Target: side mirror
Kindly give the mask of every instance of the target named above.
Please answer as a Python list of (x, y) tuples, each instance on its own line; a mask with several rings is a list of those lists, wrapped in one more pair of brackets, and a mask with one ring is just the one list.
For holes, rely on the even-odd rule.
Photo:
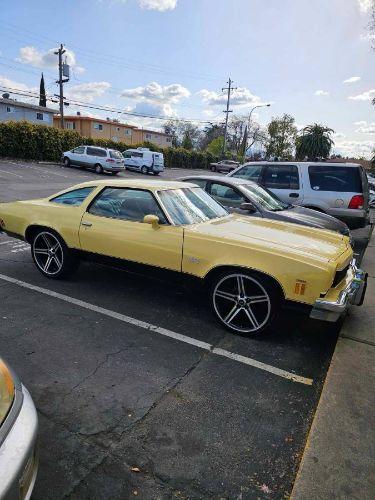
[(143, 221), (143, 223), (150, 224), (155, 228), (157, 228), (159, 225), (159, 217), (151, 214), (149, 215), (144, 216)]
[(257, 210), (255, 206), (250, 202), (245, 202), (240, 205), (240, 209), (248, 212), (253, 213), (257, 212)]

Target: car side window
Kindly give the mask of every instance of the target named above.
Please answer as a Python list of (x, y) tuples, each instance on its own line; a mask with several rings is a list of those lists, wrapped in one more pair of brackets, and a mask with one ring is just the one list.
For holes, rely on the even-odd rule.
[(107, 156), (107, 152), (104, 150), (97, 148), (91, 147), (87, 147), (87, 155), (92, 156), (106, 157)]
[(85, 149), (84, 147), (78, 147), (74, 149), (73, 150), (72, 152), (76, 154), (83, 154)]
[(225, 206), (232, 207), (239, 207), (242, 203), (246, 202), (246, 198), (237, 191), (231, 187), (223, 184), (217, 183), (211, 183), (210, 190), (210, 194), (220, 203)]
[(200, 187), (205, 190), (206, 188), (207, 180), (203, 179), (193, 178), (185, 180), (188, 182), (190, 182), (194, 184), (199, 186)]
[(264, 186), (270, 189), (299, 189), (299, 185), (298, 168), (292, 165), (267, 165), (264, 176), (263, 181)]
[(242, 178), (247, 180), (251, 180), (257, 183), (261, 175), (263, 167), (260, 165), (248, 165), (243, 167), (238, 170), (232, 175), (233, 177)]
[(74, 206), (79, 206), (87, 197), (92, 191), (96, 187), (86, 187), (84, 188), (76, 189), (63, 194), (49, 200), (51, 202), (57, 203)]
[(160, 224), (168, 224), (165, 216), (154, 197), (150, 191), (136, 189), (122, 188), (105, 188), (94, 201), (90, 207), (88, 212), (94, 215), (105, 217), (125, 220), (135, 222), (142, 222), (145, 215), (155, 215), (159, 217)]

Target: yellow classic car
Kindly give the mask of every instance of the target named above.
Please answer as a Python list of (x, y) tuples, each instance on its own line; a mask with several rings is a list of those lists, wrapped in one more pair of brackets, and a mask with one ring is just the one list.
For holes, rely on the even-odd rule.
[(290, 301), (309, 307), (311, 317), (335, 322), (351, 303), (362, 304), (366, 286), (366, 274), (356, 267), (348, 237), (329, 231), (259, 218), (251, 218), (229, 213), (203, 190), (192, 183), (149, 180), (109, 180), (85, 182), (43, 199), (0, 203), (0, 229), (10, 235), (23, 239), (31, 244), (32, 257), (38, 270), (47, 278), (62, 278), (74, 271), (82, 257), (141, 267), (149, 271), (155, 269), (177, 273), (179, 277), (192, 277), (207, 287), (212, 308), (219, 321), (229, 329), (238, 333), (257, 334), (268, 328), (283, 304)]

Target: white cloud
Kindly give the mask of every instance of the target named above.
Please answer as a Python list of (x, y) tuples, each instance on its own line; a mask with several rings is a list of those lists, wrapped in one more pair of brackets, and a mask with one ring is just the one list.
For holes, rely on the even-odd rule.
[(319, 96), (328, 96), (330, 95), (329, 92), (322, 90), (319, 90), (315, 91), (314, 95)]
[[(231, 93), (231, 98), (230, 102), (231, 106), (254, 105), (261, 104), (261, 98), (253, 94), (252, 94), (250, 90), (244, 87), (239, 87)], [(205, 103), (211, 106), (221, 106), (226, 104), (227, 100), (227, 93), (218, 93), (214, 91), (210, 91), (206, 89), (202, 89), (196, 95), (200, 96)]]
[(151, 10), (156, 10), (162, 12), (169, 10), (173, 10), (175, 9), (177, 4), (177, 0), (138, 0), (139, 5), (142, 9)]
[(344, 138), (347, 136), (344, 133), (340, 132), (334, 132), (333, 134), (333, 138), (334, 140)]
[(360, 34), (360, 40), (363, 41), (371, 41), (375, 40), (375, 34), (373, 33), (368, 32)]
[[(19, 82), (10, 79), (6, 77), (0, 75), (0, 96), (4, 93), (9, 93), (11, 98), (20, 101), (27, 102), (35, 104), (38, 104), (39, 94), (39, 88), (35, 86), (36, 87), (31, 87)], [(15, 89), (15, 92), (19, 91), (28, 94), (31, 92), (37, 94), (35, 97), (27, 97), (27, 95), (22, 95), (12, 94), (12, 91), (9, 89)]]
[(373, 99), (375, 96), (375, 89), (371, 89), (371, 90), (363, 92), (364, 93), (353, 96), (349, 96), (348, 99), (358, 101), (365, 101)]
[(173, 84), (165, 86), (162, 86), (156, 82), (152, 82), (144, 87), (140, 86), (132, 89), (126, 89), (122, 91), (121, 96), (126, 98), (135, 99), (152, 103), (161, 103), (176, 104), (182, 99), (190, 96), (190, 91), (186, 88), (179, 84)]
[(360, 12), (364, 14), (368, 13), (371, 9), (372, 5), (372, 0), (356, 0), (358, 1), (358, 5)]
[(358, 126), (362, 127), (360, 126), (365, 126), (367, 125), (367, 121), (363, 120), (355, 122), (354, 121), (354, 125)]
[(354, 83), (360, 81), (361, 79), (362, 78), (358, 76), (355, 76), (351, 77), (343, 81), (344, 84), (350, 83)]
[(101, 82), (94, 82), (84, 83), (66, 87), (66, 94), (68, 98), (79, 101), (92, 102), (97, 98), (102, 96), (111, 86), (110, 82), (103, 81)]
[(357, 141), (351, 140), (353, 141), (347, 141), (337, 142), (334, 148), (334, 152), (346, 157), (355, 157), (353, 158), (364, 157), (369, 159), (373, 156), (374, 142), (372, 141)]
[(371, 134), (375, 134), (375, 122), (369, 123), (366, 122), (366, 121), (362, 121), (360, 122), (356, 122), (357, 125), (359, 125), (359, 128), (355, 131), (359, 133)]
[[(50, 49), (46, 52), (42, 52), (32, 46), (21, 47), (18, 59), (16, 60), (22, 63), (27, 64), (40, 68), (52, 68), (57, 69), (58, 65), (58, 57), (55, 53), (57, 50), (57, 48)], [(84, 68), (78, 65), (76, 61), (76, 57), (74, 52), (68, 49), (65, 49), (66, 51), (63, 56), (63, 57), (76, 73), (80, 73), (84, 72)]]

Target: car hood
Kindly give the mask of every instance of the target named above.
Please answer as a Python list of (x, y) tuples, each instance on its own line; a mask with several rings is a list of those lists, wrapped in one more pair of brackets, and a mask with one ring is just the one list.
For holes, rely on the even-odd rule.
[(278, 248), (284, 253), (290, 253), (307, 254), (320, 260), (330, 261), (335, 260), (349, 248), (349, 238), (333, 232), (275, 220), (232, 214), (226, 217), (188, 226), (187, 231), (216, 239), (220, 239), (232, 244), (237, 244), (241, 246), (274, 248)]
[(349, 229), (345, 223), (329, 215), (311, 209), (294, 206), (285, 210), (270, 213), (270, 217), (287, 222), (301, 224), (313, 227), (335, 231), (344, 235), (349, 235)]

